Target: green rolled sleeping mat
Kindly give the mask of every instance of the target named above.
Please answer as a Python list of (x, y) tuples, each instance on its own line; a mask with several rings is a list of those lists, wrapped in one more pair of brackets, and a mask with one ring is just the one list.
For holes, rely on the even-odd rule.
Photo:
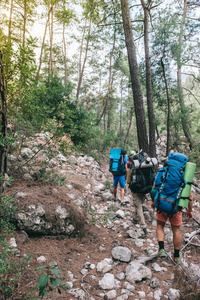
[(187, 162), (185, 167), (184, 178), (187, 182), (187, 183), (183, 189), (180, 197), (178, 205), (182, 207), (188, 207), (189, 200), (191, 189), (191, 187), (194, 175), (196, 168), (196, 164), (189, 162)]

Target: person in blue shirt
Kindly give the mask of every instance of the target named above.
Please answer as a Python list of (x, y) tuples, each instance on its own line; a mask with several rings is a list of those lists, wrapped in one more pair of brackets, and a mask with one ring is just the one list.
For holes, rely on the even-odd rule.
[(125, 158), (127, 161), (128, 163), (128, 157), (126, 149), (125, 151)]
[(127, 168), (127, 164), (128, 162), (126, 158), (124, 158), (125, 169), (126, 173), (125, 175), (113, 175), (114, 184), (113, 182), (114, 190), (114, 198), (117, 199), (117, 191), (118, 183), (120, 184), (121, 192), (121, 204), (122, 206), (126, 205), (124, 203), (124, 197), (126, 184)]

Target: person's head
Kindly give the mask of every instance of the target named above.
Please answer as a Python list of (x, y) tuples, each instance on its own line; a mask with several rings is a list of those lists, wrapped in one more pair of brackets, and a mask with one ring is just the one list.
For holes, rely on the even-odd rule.
[(133, 156), (137, 153), (133, 150), (132, 150), (129, 152), (129, 156)]

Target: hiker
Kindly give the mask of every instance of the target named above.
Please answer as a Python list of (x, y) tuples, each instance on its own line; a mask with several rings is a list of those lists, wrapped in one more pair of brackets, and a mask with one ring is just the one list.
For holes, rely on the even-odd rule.
[(114, 194), (114, 198), (117, 199), (117, 193), (118, 183), (119, 183), (121, 190), (121, 206), (124, 206), (125, 205), (124, 201), (124, 197), (126, 184), (127, 168), (127, 163), (128, 163), (125, 157), (124, 160), (126, 174), (124, 175), (114, 175), (113, 173), (113, 178)]
[[(179, 211), (171, 217), (170, 218), (168, 214), (164, 212), (162, 212), (156, 213), (157, 224), (157, 228), (156, 230), (159, 247), (159, 250), (157, 254), (157, 257), (165, 258), (166, 254), (164, 246), (164, 238), (165, 240), (164, 228), (167, 220), (169, 219), (169, 223), (170, 222), (173, 235), (174, 255), (173, 257), (176, 264), (180, 264), (181, 262), (182, 256), (182, 252), (180, 251), (181, 247), (181, 238), (180, 227), (182, 223), (182, 213), (183, 212)], [(187, 213), (187, 216), (190, 220), (192, 217), (192, 198), (191, 193), (190, 195)], [(153, 201), (151, 204), (152, 209), (155, 209), (155, 205)]]
[(116, 148), (118, 149), (110, 149), (110, 157), (109, 155), (110, 161), (110, 165), (109, 170), (113, 175), (114, 196), (115, 199), (117, 199), (117, 191), (118, 183), (119, 183), (121, 190), (121, 205), (123, 206), (125, 205), (124, 201), (124, 197), (126, 184), (127, 168), (127, 164), (128, 162), (125, 156), (126, 155), (126, 151), (125, 150), (121, 148)]
[(135, 214), (133, 220), (134, 218), (134, 223), (139, 223), (144, 232), (145, 235), (147, 235), (147, 231), (146, 226), (147, 228), (143, 212), (142, 204), (143, 204), (145, 200), (145, 196), (144, 194), (134, 193), (132, 192), (133, 199), (133, 203), (135, 208)]
[(130, 150), (128, 160), (128, 165), (127, 163), (128, 168), (131, 168), (133, 159), (133, 156), (137, 153), (134, 151), (135, 150), (131, 151)]
[(182, 223), (182, 207), (187, 208), (187, 215), (191, 220), (192, 216), (192, 205), (191, 186), (196, 166), (194, 163), (189, 162), (188, 157), (183, 154), (176, 152), (172, 152), (174, 153), (169, 154), (165, 161), (164, 165), (158, 172), (155, 179), (151, 193), (152, 202), (151, 206), (153, 209), (157, 208), (156, 218), (157, 220), (157, 236), (159, 247), (157, 257), (166, 257), (166, 254), (164, 246), (164, 241), (165, 237), (164, 230), (165, 225), (168, 219), (171, 225), (173, 235), (174, 255), (174, 261), (176, 264), (180, 264), (182, 259), (181, 246), (181, 238), (180, 227)]
[(125, 158), (127, 161), (128, 163), (128, 157), (126, 149), (125, 151)]
[[(129, 158), (133, 165), (132, 172), (133, 170), (132, 177), (132, 181), (129, 187), (130, 187), (132, 193), (133, 199), (133, 204), (135, 208), (135, 214), (133, 218), (133, 222), (135, 223), (139, 223), (144, 232), (144, 237), (145, 235), (146, 237), (147, 233), (145, 218), (143, 213), (143, 209), (142, 204), (144, 203), (145, 199), (145, 194), (150, 192), (152, 187), (155, 176), (154, 175), (154, 162), (156, 166), (157, 160), (155, 159), (151, 159), (145, 152), (141, 151), (139, 153)], [(138, 166), (136, 168), (136, 161)]]

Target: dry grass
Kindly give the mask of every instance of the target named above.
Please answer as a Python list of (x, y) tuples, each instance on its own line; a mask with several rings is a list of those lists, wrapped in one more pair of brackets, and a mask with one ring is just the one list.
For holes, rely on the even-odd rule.
[(187, 269), (180, 268), (182, 269), (176, 269), (175, 274), (175, 279), (177, 282), (178, 287), (180, 292), (180, 300), (199, 300), (200, 298), (200, 290), (199, 283), (194, 281), (189, 274)]

